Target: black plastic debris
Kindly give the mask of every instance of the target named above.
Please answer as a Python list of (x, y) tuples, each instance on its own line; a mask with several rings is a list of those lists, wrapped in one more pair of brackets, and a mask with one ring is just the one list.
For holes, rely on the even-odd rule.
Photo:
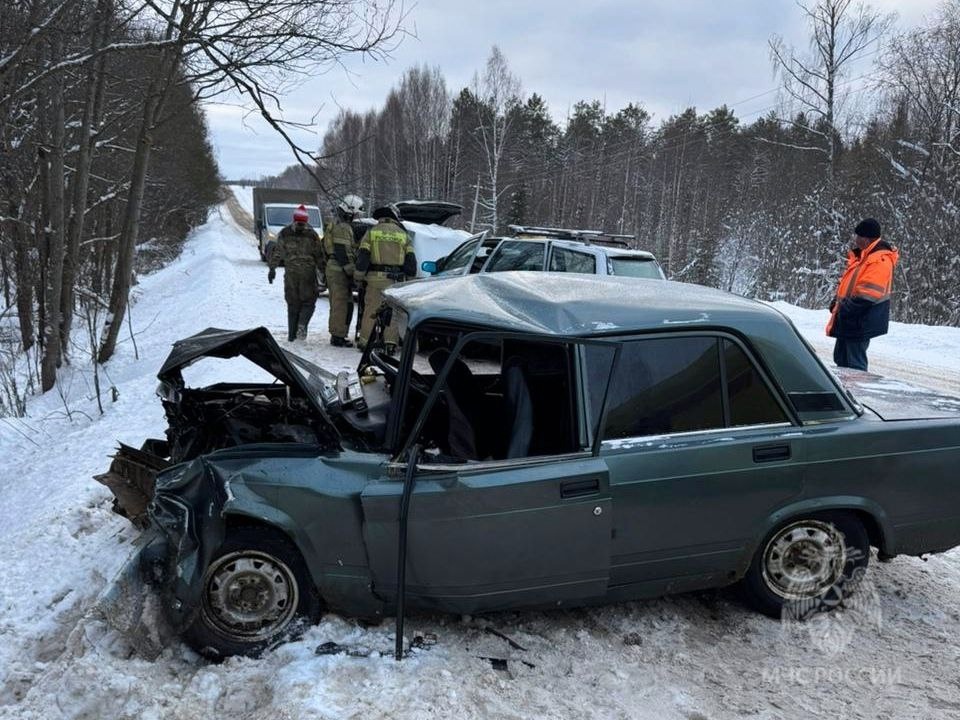
[[(500, 658), (485, 656), (477, 656), (479, 659), (488, 661), (494, 670), (501, 671), (508, 671), (508, 665), (509, 659), (505, 658)], [(532, 669), (536, 667), (536, 665), (525, 660), (519, 660), (519, 662)]]
[[(360, 658), (377, 656), (384, 657), (393, 655), (393, 651), (374, 650), (368, 647), (360, 645), (346, 645), (331, 641), (327, 641), (318, 646), (315, 650), (315, 655), (343, 655)], [(439, 642), (436, 633), (428, 633), (415, 635), (402, 655), (405, 657), (418, 650), (428, 650)]]

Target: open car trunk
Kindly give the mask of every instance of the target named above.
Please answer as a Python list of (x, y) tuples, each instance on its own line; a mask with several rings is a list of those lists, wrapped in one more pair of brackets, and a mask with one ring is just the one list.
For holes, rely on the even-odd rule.
[(408, 200), (396, 202), (396, 206), (400, 213), (402, 221), (408, 221), (426, 224), (436, 224), (441, 225), (451, 218), (461, 213), (463, 208), (460, 204), (443, 201)]

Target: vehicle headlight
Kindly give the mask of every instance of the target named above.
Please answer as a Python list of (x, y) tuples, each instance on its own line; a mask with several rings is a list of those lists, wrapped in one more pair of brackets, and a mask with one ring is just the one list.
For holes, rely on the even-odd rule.
[(161, 381), (156, 390), (156, 394), (164, 401), (176, 404), (180, 403), (180, 392), (174, 384), (166, 381)]

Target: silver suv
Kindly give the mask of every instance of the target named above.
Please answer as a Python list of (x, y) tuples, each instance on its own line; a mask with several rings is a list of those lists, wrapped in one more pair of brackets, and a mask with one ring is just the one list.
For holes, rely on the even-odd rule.
[(567, 272), (601, 275), (612, 275), (656, 279), (666, 279), (662, 269), (652, 253), (630, 249), (626, 241), (634, 236), (608, 235), (595, 231), (583, 231), (509, 226), (514, 236), (488, 239), (483, 235), (471, 237), (447, 256), (434, 263), (423, 263), (423, 270), (437, 276), (461, 275), (479, 272), (493, 272), (519, 270), (534, 271)]

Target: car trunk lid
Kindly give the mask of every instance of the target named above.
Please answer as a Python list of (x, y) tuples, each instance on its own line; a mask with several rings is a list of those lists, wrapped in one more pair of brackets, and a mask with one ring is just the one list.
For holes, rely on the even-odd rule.
[(868, 408), (885, 421), (946, 418), (960, 418), (960, 397), (953, 396), (928, 388), (862, 371), (846, 368), (837, 368), (833, 371), (857, 401)]

